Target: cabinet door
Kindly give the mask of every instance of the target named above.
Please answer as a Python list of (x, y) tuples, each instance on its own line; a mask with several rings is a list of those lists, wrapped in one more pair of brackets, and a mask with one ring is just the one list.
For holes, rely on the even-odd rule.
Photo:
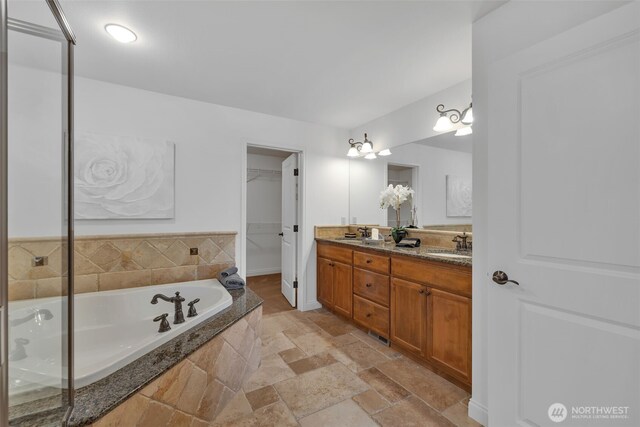
[(333, 308), (334, 299), (333, 292), (333, 261), (323, 258), (317, 257), (317, 297), (318, 301), (329, 308)]
[(334, 310), (339, 313), (346, 316), (351, 317), (352, 313), (352, 300), (353, 296), (352, 277), (352, 267), (353, 266), (337, 262), (333, 262), (333, 298)]
[(472, 311), (471, 299), (431, 288), (428, 298), (427, 347), (427, 357), (433, 362), (444, 368), (454, 375), (470, 383), (471, 377), (471, 317)]
[(427, 290), (426, 286), (415, 283), (393, 278), (391, 284), (391, 338), (392, 342), (420, 355), (424, 354), (426, 342), (427, 298)]

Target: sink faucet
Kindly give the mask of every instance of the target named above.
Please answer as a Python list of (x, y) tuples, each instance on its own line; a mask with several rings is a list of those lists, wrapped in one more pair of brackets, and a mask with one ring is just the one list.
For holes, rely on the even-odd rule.
[(459, 235), (455, 236), (452, 242), (456, 242), (456, 250), (466, 250), (471, 249), (471, 242), (467, 243), (467, 240), (469, 236), (466, 235), (466, 232), (463, 232), (463, 235)]
[(362, 236), (362, 238), (367, 238), (371, 236), (370, 231), (371, 230), (369, 227), (365, 226), (357, 229), (357, 231), (361, 232)]
[(182, 309), (182, 303), (186, 299), (180, 296), (180, 292), (176, 292), (174, 297), (168, 297), (164, 295), (160, 294), (156, 294), (151, 300), (151, 304), (157, 304), (159, 298), (170, 303), (174, 303), (175, 308), (174, 321), (173, 323), (176, 324), (182, 323), (185, 321)]

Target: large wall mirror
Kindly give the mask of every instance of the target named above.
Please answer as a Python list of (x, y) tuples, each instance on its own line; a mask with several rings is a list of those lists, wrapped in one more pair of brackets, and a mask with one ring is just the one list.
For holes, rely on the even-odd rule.
[[(472, 190), (472, 145), (473, 135), (455, 137), (453, 132), (392, 148), (392, 154), (388, 156), (379, 156), (373, 160), (368, 160), (361, 157), (349, 160), (350, 179), (350, 223), (396, 226), (396, 215), (394, 209), (381, 210), (379, 200), (380, 192), (390, 184), (410, 186), (415, 192), (413, 199), (403, 204), (400, 213), (401, 226), (413, 224), (420, 228), (461, 229), (459, 225), (470, 225), (472, 220), (471, 194)], [(375, 139), (372, 134), (371, 138), (375, 145)]]

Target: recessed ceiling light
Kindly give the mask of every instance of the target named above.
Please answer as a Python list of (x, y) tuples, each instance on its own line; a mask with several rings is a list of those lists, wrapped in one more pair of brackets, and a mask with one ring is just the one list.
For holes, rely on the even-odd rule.
[(137, 36), (134, 32), (127, 28), (123, 26), (116, 24), (107, 24), (105, 27), (105, 31), (112, 37), (116, 40), (122, 43), (131, 43), (137, 40)]

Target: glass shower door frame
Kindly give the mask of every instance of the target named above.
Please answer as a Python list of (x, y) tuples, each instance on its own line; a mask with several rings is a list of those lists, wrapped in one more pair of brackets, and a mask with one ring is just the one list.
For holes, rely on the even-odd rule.
[[(9, 19), (7, 9), (7, 0), (0, 0), (0, 398), (0, 425), (8, 425), (9, 410), (8, 403), (8, 252), (8, 82), (8, 30), (11, 29), (43, 37), (60, 40), (60, 35), (51, 33), (50, 29)], [(73, 186), (74, 98), (74, 49), (76, 38), (62, 9), (57, 0), (44, 0), (49, 7), (67, 44), (66, 80), (66, 144), (65, 157), (67, 240), (67, 378), (68, 405), (65, 420), (68, 419), (74, 403), (74, 296), (74, 273)]]

